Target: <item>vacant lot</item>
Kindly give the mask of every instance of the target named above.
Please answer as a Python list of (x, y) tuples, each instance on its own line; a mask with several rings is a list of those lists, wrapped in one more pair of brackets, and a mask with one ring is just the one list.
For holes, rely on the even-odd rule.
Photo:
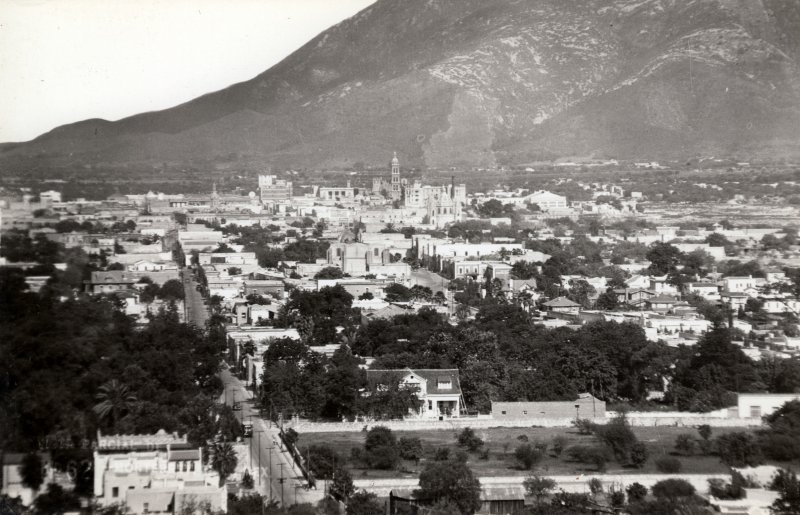
[[(567, 438), (566, 447), (576, 444), (590, 444), (596, 442), (595, 436), (579, 435), (575, 429), (555, 428), (491, 428), (476, 430), (476, 434), (483, 439), (489, 451), (489, 459), (481, 459), (478, 452), (469, 455), (468, 464), (478, 476), (498, 476), (529, 475), (531, 471), (519, 470), (513, 456), (515, 447), (524, 443), (548, 443), (547, 457), (534, 469), (539, 473), (553, 475), (579, 474), (596, 470), (591, 465), (567, 461), (564, 456), (557, 458), (552, 454), (551, 445), (554, 437), (561, 436)], [(699, 454), (699, 449), (691, 456), (677, 455), (674, 447), (677, 435), (687, 433), (700, 440), (696, 429), (683, 427), (633, 427), (633, 431), (641, 441), (647, 445), (650, 458), (642, 469), (625, 468), (615, 461), (608, 462), (606, 471), (610, 473), (633, 472), (656, 473), (655, 460), (664, 455), (673, 455), (681, 460), (683, 473), (727, 473), (730, 469), (721, 462), (717, 456)], [(404, 460), (398, 471), (364, 469), (350, 461), (351, 451), (354, 447), (362, 447), (366, 433), (351, 432), (300, 434), (298, 448), (302, 450), (308, 445), (323, 444), (331, 446), (352, 470), (354, 478), (369, 477), (416, 477), (424, 465)], [(436, 449), (446, 447), (453, 453), (459, 450), (456, 440), (458, 431), (442, 430), (438, 431), (411, 431), (395, 432), (396, 437), (418, 437), (422, 442), (425, 458), (431, 460)], [(728, 432), (753, 430), (748, 428), (713, 428), (712, 438)]]

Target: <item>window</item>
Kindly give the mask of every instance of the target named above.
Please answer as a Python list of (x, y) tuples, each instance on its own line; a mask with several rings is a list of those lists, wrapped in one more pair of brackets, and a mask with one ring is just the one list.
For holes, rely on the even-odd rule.
[(373, 251), (375, 257), (378, 257), (379, 255), (379, 249), (377, 248), (376, 247)]
[(528, 414), (527, 410), (523, 410), (523, 415), (527, 415)]
[(504, 410), (502, 411), (501, 412), (502, 415), (506, 415), (506, 411)]
[(190, 471), (195, 471), (195, 463), (196, 462), (192, 461), (190, 463)]
[(452, 384), (450, 379), (448, 378), (441, 378), (437, 380), (437, 385), (439, 389), (450, 389), (452, 388)]
[(428, 400), (428, 410), (432, 410), (433, 409), (433, 405), (431, 400)]
[(760, 418), (761, 416), (761, 407), (759, 406), (751, 406), (750, 409), (750, 418)]
[(113, 487), (112, 490), (112, 497), (117, 498), (115, 497), (119, 497), (119, 488), (117, 487)]
[(145, 513), (149, 513), (149, 503), (143, 503), (143, 512)]
[(180, 470), (180, 463), (176, 461), (175, 464), (175, 472), (179, 472)]
[(187, 461), (183, 461), (182, 464), (182, 471), (186, 472), (188, 469), (188, 465)]

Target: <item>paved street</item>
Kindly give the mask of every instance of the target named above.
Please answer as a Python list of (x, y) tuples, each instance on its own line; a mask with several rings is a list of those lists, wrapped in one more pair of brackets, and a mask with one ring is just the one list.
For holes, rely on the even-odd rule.
[(261, 474), (254, 474), (256, 488), (263, 496), (270, 497), (287, 506), (298, 503), (316, 503), (322, 498), (323, 490), (307, 490), (305, 480), (300, 470), (295, 466), (294, 461), (280, 440), (278, 428), (268, 420), (264, 420), (259, 417), (259, 412), (253, 401), (253, 394), (245, 388), (243, 383), (226, 367), (220, 373), (225, 389), (218, 402), (232, 405), (236, 402), (241, 402), (241, 411), (235, 412), (240, 421), (251, 421), (253, 425), (253, 435), (250, 439), (250, 451), (253, 463), (252, 470), (260, 470)]
[(202, 328), (208, 318), (208, 309), (204, 302), (203, 296), (198, 292), (196, 288), (198, 284), (195, 280), (191, 269), (184, 268), (181, 273), (183, 283), (185, 292), (185, 297), (186, 323), (192, 323)]

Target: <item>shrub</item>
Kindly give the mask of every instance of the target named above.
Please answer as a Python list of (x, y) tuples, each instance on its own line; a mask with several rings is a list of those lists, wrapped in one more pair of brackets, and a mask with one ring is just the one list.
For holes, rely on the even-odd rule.
[(561, 455), (568, 441), (567, 438), (561, 435), (553, 437), (552, 441), (551, 448), (555, 456), (558, 457)]
[(343, 460), (338, 456), (334, 449), (329, 446), (323, 444), (317, 445), (315, 444), (308, 447), (302, 454), (307, 457), (307, 463), (308, 467), (316, 478), (323, 479), (331, 479), (337, 464), (341, 464)]
[(690, 497), (694, 495), (695, 489), (688, 481), (681, 479), (667, 479), (656, 483), (652, 488), (652, 492), (654, 496), (661, 499), (676, 500), (680, 498)]
[(587, 482), (591, 493), (594, 496), (596, 496), (604, 491), (602, 481), (598, 478), (593, 478)]
[(411, 460), (417, 462), (423, 457), (423, 450), (421, 440), (417, 437), (401, 437), (398, 442), (398, 446), (400, 457), (407, 460)]
[(686, 433), (681, 433), (676, 438), (675, 447), (678, 452), (684, 455), (688, 456), (694, 454), (695, 445), (695, 441), (694, 437), (690, 434)]
[(621, 463), (629, 463), (631, 456), (631, 449), (638, 441), (624, 415), (613, 419), (604, 425), (594, 425), (594, 432), (599, 440), (609, 447), (617, 460)]
[(537, 503), (540, 503), (543, 497), (544, 497), (554, 490), (556, 486), (556, 482), (550, 478), (534, 475), (524, 480), (523, 485), (527, 493), (535, 498)]
[(598, 471), (604, 471), (607, 463), (610, 457), (607, 448), (603, 446), (575, 445), (566, 449), (565, 451), (571, 460), (583, 463), (594, 464)]
[(645, 486), (637, 482), (630, 484), (626, 489), (626, 492), (628, 496), (630, 502), (636, 502), (641, 501), (647, 496), (648, 490)]
[(482, 439), (476, 435), (473, 429), (469, 427), (465, 427), (459, 434), (457, 438), (458, 444), (461, 447), (466, 447), (470, 452), (474, 452), (478, 450), (484, 443)]
[(642, 442), (637, 442), (632, 445), (630, 456), (630, 461), (635, 467), (640, 468), (647, 462), (649, 455), (646, 445)]
[(524, 444), (519, 446), (515, 449), (514, 456), (520, 469), (527, 470), (532, 468), (541, 461), (544, 454), (529, 444)]
[(394, 468), (399, 460), (399, 452), (397, 442), (394, 435), (390, 429), (384, 426), (376, 426), (368, 431), (365, 441), (364, 447), (365, 453), (364, 459), (370, 468), (383, 469), (385, 470)]
[(577, 429), (578, 433), (582, 435), (590, 435), (594, 433), (595, 428), (595, 424), (589, 419), (577, 419), (571, 422), (573, 426)]
[(529, 440), (528, 436), (523, 434), (518, 436), (517, 435), (517, 440), (521, 442), (528, 442)]
[(434, 461), (446, 461), (450, 459), (450, 449), (446, 447), (438, 447), (434, 452), (434, 458), (433, 456)]
[(682, 464), (680, 460), (676, 458), (668, 456), (663, 456), (655, 461), (656, 467), (659, 472), (666, 473), (679, 473), (682, 468)]
[(248, 489), (252, 489), (254, 485), (254, 481), (252, 476), (247, 469), (245, 471), (242, 477), (241, 484), (243, 488)]
[(611, 492), (610, 499), (611, 505), (614, 507), (622, 507), (625, 503), (625, 493), (619, 490), (615, 490)]
[(761, 464), (763, 460), (761, 449), (756, 440), (751, 434), (744, 432), (734, 432), (722, 435), (716, 438), (716, 447), (721, 460), (728, 465), (736, 467), (753, 466)]

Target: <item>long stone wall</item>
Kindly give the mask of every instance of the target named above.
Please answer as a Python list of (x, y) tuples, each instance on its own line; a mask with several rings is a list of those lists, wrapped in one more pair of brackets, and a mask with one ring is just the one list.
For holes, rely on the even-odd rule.
[[(611, 488), (622, 489), (636, 482), (650, 488), (659, 481), (674, 478), (685, 480), (692, 484), (698, 492), (704, 493), (708, 492), (708, 479), (721, 479), (730, 481), (730, 474), (680, 474), (591, 474), (547, 476), (557, 482), (557, 488), (572, 493), (589, 493), (588, 482), (595, 477), (602, 482), (606, 492)], [(354, 485), (356, 489), (365, 489), (381, 497), (388, 496), (390, 491), (394, 489), (413, 489), (418, 488), (418, 478), (393, 478), (391, 479), (354, 479)], [(500, 477), (479, 477), (482, 487), (523, 488), (522, 484), (526, 476), (502, 476)]]
[[(377, 425), (385, 426), (395, 431), (440, 430), (457, 430), (465, 427), (480, 428), (507, 427), (571, 427), (575, 418), (537, 418), (509, 420), (500, 420), (488, 418), (454, 418), (442, 421), (413, 419), (390, 421), (352, 422), (314, 422), (299, 420), (286, 421), (285, 425), (301, 433), (352, 432), (365, 431)], [(705, 424), (714, 427), (755, 427), (763, 425), (761, 419), (743, 418), (725, 418), (692, 413), (636, 413), (627, 415), (631, 426), (660, 427), (658, 426), (693, 427)], [(598, 418), (592, 420), (600, 425), (606, 423), (609, 418)]]

